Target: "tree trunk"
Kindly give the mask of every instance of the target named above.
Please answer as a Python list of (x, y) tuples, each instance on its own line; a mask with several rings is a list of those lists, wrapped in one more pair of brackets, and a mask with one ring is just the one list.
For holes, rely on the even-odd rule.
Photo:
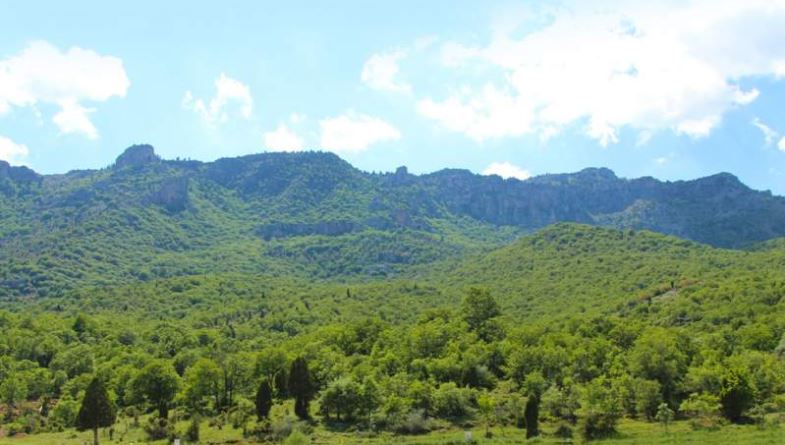
[(99, 445), (98, 430), (97, 426), (96, 428), (93, 429), (93, 445)]

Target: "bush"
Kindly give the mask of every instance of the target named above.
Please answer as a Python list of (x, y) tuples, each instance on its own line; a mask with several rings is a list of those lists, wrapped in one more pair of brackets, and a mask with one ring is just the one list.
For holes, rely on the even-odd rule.
[(621, 414), (617, 396), (613, 388), (609, 387), (607, 381), (603, 379), (597, 379), (587, 384), (584, 389), (580, 407), (578, 414), (580, 421), (580, 431), (585, 440), (591, 440), (599, 438), (607, 437), (615, 433), (615, 428)]
[(711, 430), (718, 429), (722, 423), (720, 415), (721, 406), (719, 398), (710, 394), (704, 393), (693, 393), (680, 405), (680, 411), (688, 416), (690, 425), (695, 429), (704, 429)]
[(447, 418), (457, 418), (471, 415), (474, 411), (474, 407), (476, 404), (476, 392), (469, 388), (460, 388), (454, 383), (450, 382), (442, 384), (439, 388), (434, 391), (434, 408), (437, 415)]
[(389, 425), (389, 429), (400, 434), (425, 434), (431, 430), (431, 422), (425, 416), (422, 410), (416, 410), (410, 412), (399, 421), (394, 424)]
[(310, 437), (305, 434), (299, 430), (294, 430), (286, 439), (284, 442), (284, 445), (309, 445), (311, 442)]
[(635, 404), (637, 415), (641, 418), (651, 421), (655, 419), (659, 405), (662, 401), (661, 390), (661, 386), (657, 381), (640, 379), (636, 382), (634, 390), (635, 392)]
[(197, 416), (194, 416), (191, 421), (187, 430), (186, 429), (185, 438), (189, 443), (198, 443), (200, 439), (200, 423), (201, 419)]
[(53, 409), (50, 414), (50, 420), (54, 427), (58, 428), (60, 427), (69, 428), (74, 426), (79, 409), (79, 404), (77, 401), (70, 399), (61, 399)]
[(565, 422), (561, 422), (557, 427), (554, 433), (557, 438), (566, 439), (571, 439), (573, 436), (573, 430), (569, 423)]
[(174, 426), (165, 418), (151, 417), (148, 422), (144, 427), (144, 430), (150, 440), (156, 441), (154, 440), (170, 439), (174, 438), (175, 434)]

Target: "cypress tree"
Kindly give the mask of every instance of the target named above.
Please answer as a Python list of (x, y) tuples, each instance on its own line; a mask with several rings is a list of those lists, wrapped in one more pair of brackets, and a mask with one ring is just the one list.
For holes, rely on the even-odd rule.
[(91, 382), (87, 388), (76, 421), (77, 430), (81, 431), (92, 430), (94, 438), (94, 445), (99, 445), (98, 434), (98, 429), (102, 427), (108, 427), (114, 424), (116, 418), (116, 414), (114, 406), (110, 400), (102, 381), (96, 377)]
[(530, 395), (526, 404), (525, 407), (524, 413), (526, 429), (526, 438), (528, 439), (539, 435), (539, 429), (538, 425), (539, 415), (540, 395), (537, 392)]
[(302, 419), (309, 419), (309, 404), (314, 394), (314, 389), (307, 363), (304, 358), (300, 357), (295, 360), (292, 363), (289, 375), (288, 384), (289, 393), (295, 398), (295, 406), (294, 410), (296, 415)]
[(264, 379), (260, 384), (257, 391), (255, 401), (257, 418), (261, 420), (268, 417), (273, 403), (272, 396), (273, 398), (272, 389), (268, 380)]

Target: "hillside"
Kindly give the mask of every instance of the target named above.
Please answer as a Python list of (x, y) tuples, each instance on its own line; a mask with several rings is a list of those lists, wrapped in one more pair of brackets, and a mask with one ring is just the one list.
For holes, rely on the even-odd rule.
[[(726, 422), (745, 423), (773, 417), (781, 409), (785, 380), (781, 359), (785, 320), (785, 251), (774, 241), (752, 252), (720, 249), (648, 231), (617, 230), (563, 222), (545, 228), (491, 252), (478, 252), (417, 270), (416, 276), (396, 279), (324, 281), (295, 276), (232, 272), (162, 278), (134, 284), (87, 286), (44, 298), (0, 301), (0, 370), (4, 388), (26, 388), (6, 400), (24, 401), (16, 411), (5, 403), (6, 423), (0, 422), (0, 431), (50, 432), (51, 439), (69, 443), (69, 415), (92, 375), (102, 376), (120, 408), (155, 419), (155, 410), (137, 391), (156, 368), (178, 384), (177, 398), (169, 402), (180, 411), (209, 418), (202, 427), (217, 442), (250, 443), (281, 440), (277, 429), (297, 421), (289, 415), (291, 397), (276, 375), (287, 372), (295, 358), (306, 359), (315, 391), (309, 432), (329, 443), (352, 442), (360, 433), (385, 442), (434, 430), (435, 437), (451, 436), (467, 428), (479, 429), (489, 421), (481, 409), (489, 398), (500, 407), (493, 421), (500, 434), (514, 434), (523, 403), (537, 393), (545, 440), (557, 442), (556, 429), (564, 428), (586, 437), (612, 436), (621, 417), (629, 418), (618, 428), (637, 427), (651, 436), (657, 407), (664, 403), (690, 422), (679, 423), (677, 430), (693, 438)], [(254, 420), (252, 401), (260, 378), (275, 382), (273, 426)], [(595, 414), (607, 422), (598, 433), (585, 425)], [(130, 427), (125, 430), (134, 438), (152, 437), (145, 427)], [(45, 419), (37, 409), (49, 402), (52, 413)], [(217, 426), (228, 416), (234, 428)], [(749, 427), (739, 437), (763, 430)], [(771, 435), (781, 437), (778, 425)]]
[(0, 296), (46, 296), (82, 286), (131, 283), (169, 277), (220, 272), (262, 273), (317, 278), (408, 277), (425, 267), (497, 248), (526, 233), (556, 222), (567, 221), (622, 228), (648, 229), (722, 247), (741, 247), (785, 235), (785, 198), (751, 190), (730, 175), (722, 174), (692, 181), (668, 183), (646, 178), (631, 180), (618, 178), (608, 169), (588, 169), (574, 174), (546, 175), (523, 181), (476, 175), (464, 170), (445, 170), (425, 175), (410, 175), (403, 166), (394, 173), (372, 174), (358, 170), (331, 153), (268, 153), (206, 162), (160, 159), (149, 145), (129, 147), (108, 169), (42, 176), (24, 167), (0, 166)]

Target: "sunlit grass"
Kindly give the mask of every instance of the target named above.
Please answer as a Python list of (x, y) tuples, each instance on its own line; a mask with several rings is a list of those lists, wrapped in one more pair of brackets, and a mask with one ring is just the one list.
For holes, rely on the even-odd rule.
[[(625, 420), (620, 423), (616, 437), (590, 442), (597, 445), (766, 445), (785, 444), (785, 429), (780, 424), (763, 428), (752, 425), (728, 425), (714, 431), (695, 431), (685, 422), (676, 422), (669, 427), (667, 432), (658, 424), (629, 420)], [(318, 426), (311, 435), (313, 445), (375, 445), (390, 444), (413, 445), (441, 445), (466, 443), (466, 431), (459, 429), (450, 429), (419, 436), (401, 436), (388, 433), (374, 434), (333, 432)], [(485, 439), (483, 427), (475, 427), (470, 431), (477, 444), (497, 445), (508, 444), (573, 444), (584, 443), (578, 438), (569, 442), (552, 436), (552, 426), (544, 425), (542, 437), (529, 440), (525, 439), (525, 431), (511, 427), (492, 429), (493, 437)], [(22, 435), (12, 438), (0, 438), (0, 445), (83, 445), (92, 443), (92, 434), (88, 432), (77, 432), (71, 430), (60, 433), (46, 433), (34, 435)], [(253, 440), (244, 438), (241, 430), (228, 425), (219, 430), (209, 427), (206, 421), (201, 426), (201, 444), (235, 444), (239, 445), (257, 443)], [(120, 424), (116, 429), (114, 440), (110, 441), (107, 433), (103, 431), (100, 437), (104, 444), (131, 444), (148, 443), (162, 445), (168, 441), (146, 442), (142, 428), (131, 428), (124, 434), (126, 424)], [(179, 422), (178, 431), (185, 431), (188, 422)]]

